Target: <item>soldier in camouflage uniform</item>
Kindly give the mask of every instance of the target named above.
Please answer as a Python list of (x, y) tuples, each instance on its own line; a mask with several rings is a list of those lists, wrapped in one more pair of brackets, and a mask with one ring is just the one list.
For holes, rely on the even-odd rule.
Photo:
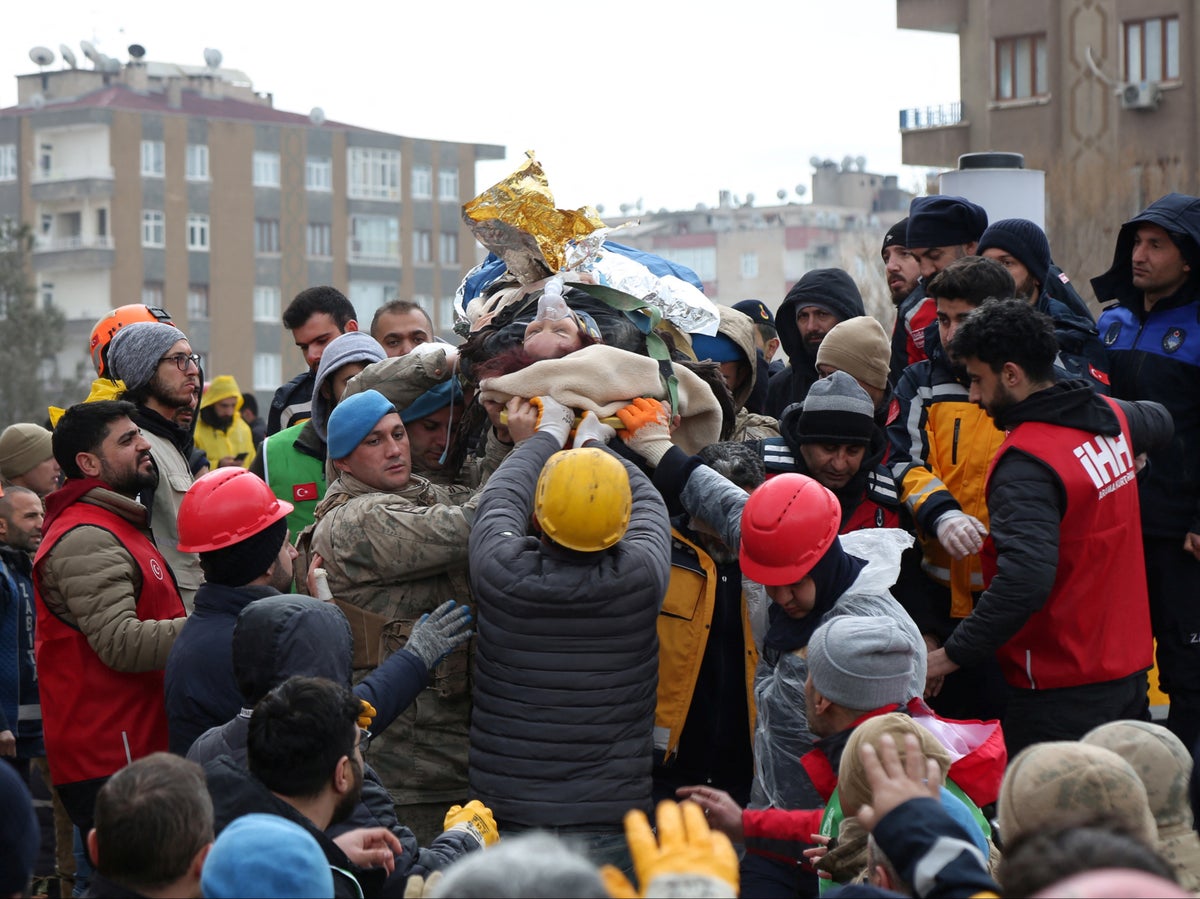
[[(315, 512), (315, 523), (302, 533), (297, 544), (305, 563), (324, 566), (330, 590), (352, 625), (356, 682), (405, 643), (414, 622), (447, 600), (469, 601), (467, 568), (468, 536), (477, 498), (468, 488), (439, 486), (412, 474), (408, 436), (394, 405), (378, 391), (368, 390), (342, 399), (327, 424), (329, 457), (339, 474)], [(455, 650), (434, 668), (429, 688), (371, 744), (371, 762), (392, 794), (399, 820), (411, 828), (424, 843), (441, 832), (445, 808), (466, 798), (472, 640)]]

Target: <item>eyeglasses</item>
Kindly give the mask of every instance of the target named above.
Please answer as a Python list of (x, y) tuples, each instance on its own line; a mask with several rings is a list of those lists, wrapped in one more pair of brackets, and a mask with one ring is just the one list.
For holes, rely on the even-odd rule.
[(373, 736), (370, 730), (359, 728), (359, 739), (357, 745), (357, 747), (360, 753), (365, 754), (368, 749)]
[(198, 354), (188, 354), (180, 353), (173, 355), (160, 358), (159, 365), (169, 362), (173, 362), (181, 372), (187, 372), (189, 365), (194, 365), (198, 370), (200, 367), (201, 356)]

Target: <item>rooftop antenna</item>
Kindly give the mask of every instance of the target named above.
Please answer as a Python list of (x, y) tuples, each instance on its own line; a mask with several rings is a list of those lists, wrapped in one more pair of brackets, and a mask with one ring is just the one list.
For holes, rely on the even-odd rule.
[(73, 69), (77, 68), (77, 60), (75, 54), (67, 44), (60, 44), (60, 54), (69, 67)]
[(218, 49), (212, 48), (205, 48), (204, 53), (205, 64), (211, 69), (215, 70), (219, 68), (223, 59), (223, 55)]

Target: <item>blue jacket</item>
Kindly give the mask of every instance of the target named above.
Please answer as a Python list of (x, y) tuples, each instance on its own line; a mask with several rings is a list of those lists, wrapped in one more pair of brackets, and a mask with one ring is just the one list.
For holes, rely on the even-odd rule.
[(17, 757), (23, 759), (45, 756), (41, 712), (34, 653), (35, 606), (31, 576), (31, 558), (26, 552), (0, 543), (0, 731), (12, 730), (17, 741)]
[(1191, 259), (1192, 277), (1175, 295), (1158, 300), (1151, 311), (1145, 311), (1143, 294), (1132, 283), (1132, 247), (1139, 224), (1155, 224), (1169, 231), (1187, 233), (1200, 247), (1200, 199), (1172, 192), (1123, 225), (1119, 233), (1112, 268), (1091, 282), (1098, 299), (1118, 301), (1103, 311), (1097, 326), (1108, 353), (1112, 396), (1128, 400), (1150, 399), (1164, 404), (1175, 421), (1175, 437), (1167, 447), (1149, 454), (1150, 465), (1140, 484), (1143, 534), (1150, 537), (1181, 539), (1185, 533), (1200, 533), (1200, 279), (1200, 261)]

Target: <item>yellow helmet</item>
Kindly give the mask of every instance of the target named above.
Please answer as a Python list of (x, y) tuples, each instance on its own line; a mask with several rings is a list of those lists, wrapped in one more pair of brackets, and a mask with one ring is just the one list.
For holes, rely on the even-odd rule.
[(592, 552), (609, 548), (621, 539), (629, 524), (632, 500), (628, 475), (622, 463), (608, 452), (594, 446), (556, 452), (544, 465), (535, 488), (534, 513), (543, 532), (555, 542), (573, 550)]

